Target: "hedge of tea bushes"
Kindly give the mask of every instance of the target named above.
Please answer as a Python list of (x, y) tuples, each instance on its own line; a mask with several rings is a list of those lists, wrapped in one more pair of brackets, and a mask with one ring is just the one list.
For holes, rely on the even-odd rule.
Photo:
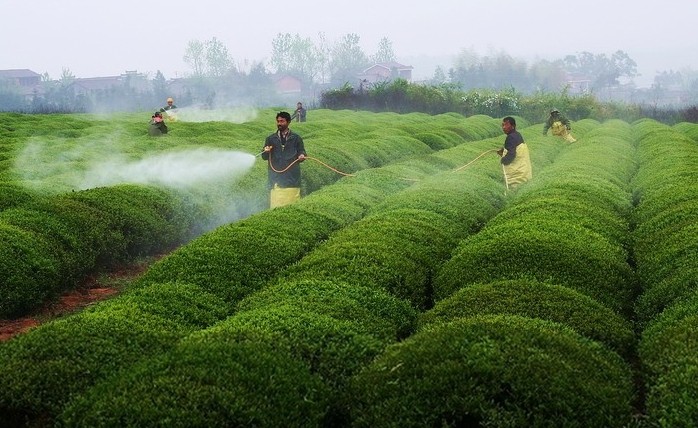
[(695, 292), (689, 296), (677, 301), (652, 320), (641, 334), (640, 355), (647, 392), (645, 405), (648, 419), (654, 426), (670, 427), (677, 426), (695, 426), (698, 421), (698, 402), (696, 398), (698, 377), (698, 341), (696, 337), (698, 326), (698, 293)]
[[(338, 219), (338, 208), (345, 210), (351, 216), (363, 215), (363, 211), (370, 205), (369, 196), (379, 200), (413, 184), (399, 176), (408, 173), (420, 180), (439, 171), (449, 170), (441, 161), (426, 161), (421, 165), (415, 160), (405, 161), (406, 166), (392, 164), (379, 170), (365, 171), (331, 186), (327, 186), (293, 205), (279, 208), (256, 215), (232, 225), (220, 228), (189, 243), (150, 269), (140, 281), (144, 284), (168, 281), (181, 281), (199, 284), (207, 290), (216, 293), (227, 301), (235, 301), (252, 292), (266, 276), (271, 277), (279, 267), (289, 263), (297, 256), (286, 256), (283, 251), (288, 247), (299, 253), (306, 250), (294, 241), (304, 239), (308, 242), (320, 239), (322, 235), (349, 222), (353, 219)], [(334, 364), (326, 357), (334, 371), (324, 373), (323, 380), (325, 384), (335, 385), (348, 375), (339, 376), (348, 370), (338, 363), (343, 359), (336, 359)], [(367, 352), (365, 343), (376, 343), (375, 333), (370, 331), (369, 339), (362, 339), (350, 348), (351, 352)], [(402, 325), (390, 337), (404, 335), (411, 327)], [(360, 211), (346, 209), (347, 204), (361, 201)], [(246, 234), (238, 241), (229, 241), (232, 236), (240, 234), (240, 230), (253, 233)], [(241, 254), (246, 258), (239, 264), (233, 261)], [(267, 311), (257, 310), (255, 317), (263, 317)], [(244, 256), (243, 248), (249, 248), (254, 254)], [(309, 323), (305, 322), (294, 326), (308, 328)], [(366, 329), (366, 321), (360, 324), (362, 331)], [(323, 193), (328, 193), (331, 197), (323, 200)], [(305, 334), (313, 336), (315, 328)], [(361, 361), (367, 362), (374, 352)], [(371, 193), (360, 196), (369, 188)], [(409, 304), (402, 302), (403, 307), (410, 308)], [(226, 256), (222, 257), (215, 254), (223, 252)], [(250, 283), (251, 289), (242, 288)], [(335, 398), (333, 405), (340, 406)], [(376, 352), (383, 347), (373, 347)], [(367, 332), (356, 337), (362, 338)], [(261, 324), (260, 320), (251, 324)], [(236, 284), (231, 281), (241, 281)]]
[[(581, 176), (585, 165), (580, 160), (586, 159), (595, 175), (601, 174), (592, 163), (597, 156), (610, 156), (607, 175), (627, 183), (633, 172), (629, 125), (621, 123), (611, 123), (585, 133), (581, 144), (550, 148), (551, 154), (541, 153), (552, 162), (536, 175), (533, 181), (518, 189), (507, 206), (477, 234), (464, 240), (452, 259), (445, 263), (435, 281), (436, 306), (422, 315), (418, 332), (400, 344), (392, 345), (365, 370), (355, 376), (351, 414), (355, 426), (391, 425), (410, 426), (441, 425), (574, 426), (625, 426), (631, 419), (634, 396), (631, 367), (622, 357), (631, 359), (634, 348), (634, 337), (625, 302), (616, 293), (632, 296), (634, 279), (626, 260), (628, 252), (616, 238), (629, 231), (627, 218), (615, 222), (620, 229), (607, 237), (574, 224), (582, 215), (567, 220), (534, 205), (513, 214), (508, 213), (538, 198), (565, 197), (556, 182), (561, 170)], [(542, 236), (556, 244), (547, 246), (552, 254), (581, 236), (585, 243), (607, 249), (612, 261), (598, 263), (609, 272), (618, 271), (619, 281), (595, 299), (563, 285), (556, 275), (559, 266), (534, 247), (539, 243), (529, 238), (528, 245), (521, 245), (521, 254), (535, 253), (525, 265), (490, 250), (490, 246), (501, 247), (516, 235), (518, 221), (529, 225), (527, 236)], [(621, 217), (630, 213), (631, 197), (629, 185), (615, 187), (625, 202), (624, 210), (618, 210), (617, 200), (593, 200), (594, 189), (608, 180), (602, 175), (598, 182), (587, 183), (588, 204), (596, 203), (600, 223), (610, 216)], [(464, 247), (478, 240), (480, 236), (489, 237), (488, 245), (479, 246), (473, 254), (486, 253), (481, 258), (461, 259)], [(557, 140), (531, 136), (529, 144), (545, 153), (545, 144), (560, 144)], [(470, 271), (492, 264), (492, 273), (477, 283)], [(554, 235), (561, 225), (577, 232), (558, 240), (562, 235)], [(548, 341), (544, 351), (535, 352), (538, 334)], [(546, 273), (538, 280), (525, 270), (537, 269)], [(595, 373), (580, 386), (576, 384), (588, 370)], [(618, 126), (626, 130), (625, 139), (616, 138)], [(555, 183), (550, 194), (544, 192), (548, 183)], [(544, 333), (538, 331), (539, 325), (550, 326)], [(477, 325), (475, 334), (470, 332), (470, 323)], [(446, 281), (450, 291), (438, 288)], [(568, 257), (579, 257), (576, 251), (570, 251)], [(498, 320), (495, 328), (490, 325), (492, 319)], [(605, 127), (610, 129), (608, 139), (604, 132)], [(558, 209), (563, 214), (571, 206)]]
[(352, 426), (362, 427), (383, 426), (419, 427), (430, 426), (553, 426), (585, 427), (589, 426), (622, 427), (630, 422), (633, 389), (631, 373), (626, 363), (614, 352), (558, 323), (511, 315), (476, 315), (447, 323), (430, 324), (402, 342), (390, 346), (374, 362), (352, 379)]
[(52, 197), (40, 198), (0, 212), (0, 219), (6, 239), (0, 241), (0, 271), (5, 279), (0, 290), (0, 317), (5, 318), (21, 316), (37, 308), (47, 300), (72, 287), (87, 274), (142, 256), (165, 250), (190, 238), (197, 211), (175, 194), (161, 189), (132, 185), (121, 185), (107, 188), (99, 188)]
[[(287, 279), (311, 278), (336, 279), (352, 284), (373, 286), (408, 300), (416, 307), (424, 309), (432, 306), (431, 281), (439, 265), (448, 258), (458, 240), (477, 230), (503, 206), (504, 196), (501, 175), (494, 179), (482, 173), (490, 165), (477, 163), (472, 169), (456, 172), (452, 168), (442, 167), (441, 173), (419, 181), (409, 188), (388, 198), (372, 210), (372, 214), (332, 235), (328, 241), (285, 271), (282, 276)], [(420, 162), (424, 165), (443, 164), (448, 157), (450, 166), (460, 162), (455, 159), (467, 158), (493, 142), (484, 141), (476, 144), (481, 148), (461, 147), (448, 150), (451, 154), (450, 158), (441, 153), (423, 160), (393, 164), (387, 169), (410, 165), (404, 172), (405, 177), (414, 176)], [(496, 162), (494, 154), (491, 161)]]
[[(298, 259), (333, 231), (362, 217), (368, 208), (393, 193), (412, 184), (386, 169), (368, 170), (317, 191), (295, 204), (263, 212), (205, 234), (184, 245), (151, 267), (132, 288), (149, 287), (155, 284), (188, 284), (229, 304), (234, 303), (258, 289), (284, 267)], [(31, 419), (37, 405), (31, 397), (42, 396), (42, 401), (59, 404), (42, 411), (53, 417), (68, 397), (82, 393), (86, 388), (111, 374), (92, 365), (102, 364), (106, 367), (123, 367), (136, 361), (138, 353), (144, 358), (151, 354), (146, 348), (138, 351), (122, 345), (123, 339), (92, 318), (86, 318), (82, 330), (76, 328), (70, 339), (62, 337), (58, 347), (51, 329), (44, 329), (45, 335), (24, 335), (21, 340), (33, 344), (58, 359), (71, 361), (84, 371), (82, 383), (60, 382), (48, 392), (40, 383), (27, 383), (16, 386), (22, 391), (12, 404), (17, 413)], [(14, 339), (7, 343), (6, 354), (0, 354), (0, 365), (12, 366), (16, 364), (15, 359), (25, 360), (26, 356), (13, 350)], [(34, 362), (34, 370), (59, 379), (70, 374), (54, 370), (53, 363)], [(144, 337), (150, 334), (158, 338), (160, 330), (143, 322)], [(433, 174), (435, 167), (429, 165), (424, 172), (412, 171), (418, 177)], [(101, 362), (91, 359), (92, 354), (101, 355)], [(136, 320), (127, 319), (128, 329)], [(162, 352), (164, 345), (152, 351)], [(101, 348), (89, 352), (92, 346)], [(128, 358), (121, 356), (121, 352), (128, 354)], [(5, 374), (0, 373), (0, 381)]]
[[(139, 254), (151, 252), (174, 244), (171, 234), (180, 231), (163, 229), (162, 220), (163, 206), (156, 200), (140, 202), (141, 198), (133, 198), (129, 206), (122, 200), (119, 211), (100, 206), (106, 203), (102, 198), (112, 198), (113, 186), (101, 190), (95, 189), (88, 192), (76, 192), (73, 197), (98, 210), (105, 210), (99, 224), (108, 223), (107, 234), (112, 239), (104, 242), (105, 251), (98, 251), (97, 266), (116, 264)], [(16, 314), (32, 308), (70, 283), (66, 273), (84, 274), (83, 269), (75, 269), (71, 263), (62, 263), (61, 259), (80, 261), (90, 265), (90, 250), (83, 241), (79, 252), (54, 245), (52, 258), (58, 258), (58, 269), (48, 267), (50, 276), (44, 278), (43, 268), (38, 267), (31, 273), (14, 275), (9, 272), (7, 276), (13, 278), (13, 291), (26, 288), (27, 302), (18, 302), (17, 307), (0, 310), (0, 314)], [(330, 162), (334, 162), (350, 171), (354, 171), (397, 159), (431, 151), (428, 146), (416, 139), (406, 136), (401, 138), (399, 146), (389, 141), (370, 140), (371, 146), (390, 148), (390, 156), (384, 156), (370, 165), (365, 159), (371, 151), (366, 149), (366, 144), (356, 145), (345, 144), (340, 147), (319, 141), (316, 150)], [(62, 153), (78, 149), (96, 156), (104, 148), (90, 140), (94, 138), (107, 138), (107, 133), (111, 132), (106, 121), (102, 120), (75, 126), (75, 133), (68, 138), (62, 134), (57, 144), (46, 145), (48, 152), (60, 158)], [(256, 126), (225, 127), (220, 124), (178, 124), (178, 129), (197, 129), (199, 142), (205, 142), (220, 146), (221, 141), (214, 141), (222, 131), (230, 131), (223, 138), (237, 137), (244, 138), (252, 132), (259, 132)], [(303, 176), (305, 181), (304, 190), (310, 192), (338, 178), (337, 173), (317, 164), (308, 163)], [(256, 164), (257, 183), (250, 180), (243, 180), (236, 186), (240, 190), (247, 190), (248, 194), (267, 195), (265, 165)], [(144, 137), (134, 143), (118, 142), (110, 149), (135, 158), (149, 149), (139, 144)], [(60, 166), (59, 171), (83, 170), (85, 166), (79, 156), (71, 156), (69, 160)], [(197, 214), (197, 224), (208, 225), (213, 214), (204, 204)], [(179, 137), (168, 140), (168, 144), (189, 147), (191, 143)], [(372, 124), (364, 127), (364, 135), (370, 135), (376, 130), (383, 132), (384, 128)], [(492, 118), (480, 118), (463, 120), (469, 123), (492, 122)], [(230, 199), (214, 190), (208, 191), (211, 200), (218, 193), (220, 202)], [(241, 208), (240, 216), (245, 216), (261, 208)], [(251, 198), (252, 205), (259, 205), (261, 200), (268, 204), (266, 197)], [(25, 138), (32, 135), (27, 129), (26, 133), (18, 132), (17, 138)], [(195, 190), (186, 190), (193, 200), (198, 202)], [(48, 127), (41, 132), (49, 136), (52, 127)], [(245, 141), (236, 143), (240, 147), (249, 147)], [(18, 218), (27, 213), (18, 212), (12, 218)], [(49, 224), (51, 214), (42, 214)], [(146, 212), (146, 207), (153, 203), (152, 210)], [(31, 280), (25, 288), (21, 282)], [(61, 224), (55, 224), (54, 230), (61, 228)], [(381, 124), (380, 117), (376, 116), (376, 123)], [(154, 145), (165, 140), (155, 139)], [(61, 175), (51, 177), (60, 181)], [(228, 211), (235, 211), (235, 207), (229, 207)], [(186, 224), (191, 227), (191, 218)], [(165, 150), (162, 146), (154, 150)], [(425, 124), (429, 117), (424, 115)], [(67, 238), (71, 242), (77, 239)], [(185, 212), (184, 217), (191, 215)], [(183, 240), (178, 236), (176, 241)], [(15, 192), (20, 197), (25, 196)]]
[[(610, 123), (583, 137), (583, 144), (569, 146), (552, 164), (537, 175), (535, 180), (520, 189), (509, 207), (493, 219), (480, 233), (465, 240), (440, 272), (435, 281), (435, 293), (438, 298), (446, 298), (463, 286), (470, 283), (484, 283), (507, 279), (531, 279), (569, 287), (588, 295), (620, 314), (629, 315), (636, 277), (628, 263), (629, 254), (622, 237), (629, 229), (627, 216), (632, 206), (631, 193), (628, 185), (622, 186), (617, 183), (629, 182), (633, 170), (632, 145), (626, 140), (604, 136), (603, 129), (624, 126), (619, 123)], [(565, 200), (569, 196), (586, 208), (579, 214), (569, 213), (574, 206)], [(617, 220), (611, 224), (605, 224), (609, 216)], [(590, 212), (599, 214), (580, 220)], [(546, 209), (548, 205), (559, 208)]]
[(698, 124), (694, 123), (686, 122), (682, 122), (673, 126), (673, 129), (680, 132), (697, 142), (698, 142)]
[(447, 298), (441, 300), (430, 310), (422, 313), (419, 320), (420, 329), (429, 324), (444, 324), (457, 319), (483, 315), (514, 315), (545, 320), (564, 324), (583, 336), (603, 343), (623, 357), (629, 359), (635, 350), (635, 337), (631, 322), (590, 297), (566, 287), (532, 280), (505, 280), (482, 284), (471, 284), (460, 289)]
[[(410, 173), (412, 178), (420, 179), (444, 168), (443, 162), (435, 161), (420, 166), (398, 167), (367, 171), (328, 187), (328, 195), (323, 203), (321, 190), (291, 206), (280, 208), (253, 216), (238, 224), (221, 228), (190, 243), (163, 260), (162, 265), (156, 264), (138, 285), (145, 288), (154, 283), (173, 281), (180, 283), (192, 283), (205, 288), (204, 293), (211, 290), (222, 293), (219, 297), (234, 301), (250, 290), (240, 292), (227, 290), (226, 285), (239, 279), (246, 285), (262, 280), (274, 275), (276, 269), (294, 260), (315, 241), (345, 223), (363, 215), (367, 207), (389, 194), (413, 184), (396, 174)], [(307, 225), (284, 215), (294, 216), (297, 211), (300, 219), (312, 216), (313, 222), (307, 221), (308, 229), (284, 227), (280, 230), (279, 225), (291, 220), (291, 224)], [(111, 341), (109, 335), (98, 335), (98, 326), (90, 333), (99, 337), (100, 347), (119, 349), (120, 343)], [(276, 259), (278, 248), (270, 244), (285, 245), (301, 253), (290, 254), (288, 260)], [(65, 349), (53, 349), (55, 355), (60, 356), (70, 355), (71, 346), (67, 343)], [(95, 376), (87, 380), (87, 384), (98, 381), (105, 374), (94, 369)], [(240, 269), (231, 261), (230, 254), (243, 260), (244, 267)], [(55, 390), (52, 399), (58, 403), (66, 391)], [(33, 405), (19, 402), (18, 407), (29, 413)], [(182, 251), (193, 257), (181, 257), (182, 263), (171, 262), (179, 257)], [(264, 248), (274, 249), (273, 258), (264, 253)], [(246, 247), (248, 256), (239, 257), (238, 253)], [(86, 342), (77, 334), (73, 339), (77, 342)], [(43, 343), (50, 351), (49, 340), (42, 338)], [(36, 395), (37, 390), (32, 393), (30, 386), (25, 395)], [(272, 214), (276, 216), (265, 221), (264, 216)], [(43, 367), (44, 372), (51, 372), (50, 367)], [(196, 271), (191, 273), (186, 271), (191, 267)], [(118, 352), (114, 352), (113, 358), (118, 358)], [(310, 239), (306, 242), (298, 242), (304, 239)], [(216, 284), (219, 279), (225, 283)], [(257, 265), (257, 260), (265, 261)], [(12, 359), (12, 352), (7, 358)]]
[(695, 195), (697, 190), (695, 164), (698, 157), (698, 148), (695, 143), (676, 131), (652, 121), (641, 121), (634, 125), (636, 131), (647, 136), (639, 140), (638, 156), (640, 168), (634, 182), (638, 202), (633, 218), (636, 225), (634, 233), (634, 249), (637, 261), (637, 270), (644, 287), (637, 304), (637, 312), (640, 322), (647, 322), (675, 301), (695, 291), (696, 251), (695, 225), (698, 221), (698, 214)]
[(632, 125), (638, 136), (638, 152), (639, 170), (634, 182), (638, 204), (633, 216), (636, 226), (633, 234), (636, 263), (642, 286), (642, 292), (637, 301), (636, 309), (642, 330), (639, 353), (646, 390), (646, 411), (649, 421), (656, 426), (692, 426), (698, 423), (698, 370), (698, 345), (697, 325), (698, 307), (696, 303), (698, 264), (698, 228), (695, 202), (698, 153), (696, 142), (677, 130), (650, 120), (641, 120)]
[(8, 420), (30, 421), (56, 414), (71, 397), (89, 387), (98, 379), (112, 375), (117, 371), (147, 356), (156, 354), (174, 346), (180, 338), (225, 317), (231, 308), (219, 298), (192, 285), (169, 283), (150, 285), (90, 307), (79, 313), (44, 324), (16, 337), (0, 346), (0, 380), (3, 386), (0, 390), (0, 414)]
[[(299, 259), (333, 232), (363, 217), (370, 206), (379, 202), (390, 194), (413, 184), (384, 169), (362, 171), (354, 177), (349, 177), (334, 185), (319, 190), (296, 203), (257, 214), (235, 223), (221, 227), (198, 238), (170, 254), (155, 264), (139, 279), (139, 283), (171, 281), (180, 281), (197, 284), (231, 302), (236, 302), (258, 288), (282, 269)], [(324, 189), (329, 189), (325, 197)]]
[(338, 391), (344, 390), (351, 375), (369, 362), (389, 343), (414, 326), (416, 312), (409, 304), (378, 290), (331, 281), (285, 282), (269, 287), (242, 301), (236, 314), (212, 327), (189, 336), (170, 352), (147, 361), (104, 381), (68, 406), (60, 419), (72, 425), (109, 425), (126, 421), (132, 426), (147, 426), (169, 419), (179, 426), (230, 426), (247, 419), (260, 426), (340, 426), (346, 423), (346, 397), (337, 400)]

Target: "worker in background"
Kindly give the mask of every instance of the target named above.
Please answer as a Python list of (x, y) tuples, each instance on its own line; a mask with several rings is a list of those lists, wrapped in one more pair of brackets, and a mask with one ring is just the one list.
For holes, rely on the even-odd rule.
[(166, 106), (162, 107), (159, 112), (165, 113), (167, 118), (170, 120), (175, 121), (176, 119), (176, 110), (177, 108), (172, 97), (168, 97), (166, 101)]
[(167, 126), (163, 120), (162, 113), (158, 111), (153, 114), (149, 123), (149, 136), (161, 136), (167, 134), (168, 130)]
[(299, 122), (305, 122), (306, 120), (306, 110), (301, 102), (297, 102), (297, 107), (292, 116), (291, 119), (292, 120), (296, 119)]
[(528, 148), (521, 134), (516, 129), (516, 122), (514, 118), (508, 116), (503, 119), (502, 124), (502, 129), (506, 136), (503, 148), (499, 149), (496, 153), (501, 157), (500, 162), (502, 164), (507, 190), (512, 189), (532, 178), (532, 170), (529, 152)]
[(571, 143), (577, 141), (570, 132), (571, 128), (570, 121), (556, 109), (552, 109), (549, 117), (544, 125), (543, 131), (543, 135), (547, 135), (548, 130), (552, 128), (552, 134), (558, 136), (563, 137), (567, 141)]
[(291, 116), (288, 112), (281, 111), (276, 116), (277, 131), (266, 138), (261, 158), (268, 161), (268, 185), (270, 189), (270, 207), (273, 208), (289, 204), (301, 198), (301, 177), (300, 162), (304, 161), (306, 157), (303, 139), (297, 134), (291, 131), (289, 127)]

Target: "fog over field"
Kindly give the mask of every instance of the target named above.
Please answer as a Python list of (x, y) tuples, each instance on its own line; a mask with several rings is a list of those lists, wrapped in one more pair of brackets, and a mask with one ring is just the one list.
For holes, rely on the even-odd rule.
[(414, 66), (413, 78), (417, 80), (431, 77), (437, 64), (447, 70), (453, 57), (465, 49), (484, 55), (500, 52), (531, 62), (540, 59), (553, 60), (581, 52), (609, 55), (618, 50), (626, 52), (637, 64), (638, 77), (634, 80), (638, 86), (649, 86), (658, 71), (698, 69), (698, 39), (695, 35), (694, 20), (698, 13), (698, 2), (691, 0), (667, 0), (660, 2), (603, 1), (559, 2), (540, 0), (507, 0), (496, 2), (481, 0), (436, 0), (425, 2), (381, 2), (365, 0), (344, 1), (308, 0), (301, 2), (256, 1), (243, 3), (211, 0), (150, 2), (127, 0), (115, 2), (0, 0), (0, 69), (28, 68), (38, 73), (48, 73), (52, 79), (60, 78), (63, 69), (68, 69), (77, 77), (114, 76), (129, 70), (153, 74), (159, 69), (167, 78), (184, 77), (192, 71), (182, 59), (189, 41), (216, 38), (227, 47), (236, 64), (242, 68), (261, 61), (268, 65), (274, 37), (280, 33), (296, 34), (316, 40), (321, 33), (330, 44), (349, 33), (360, 35), (360, 45), (368, 55), (375, 53), (382, 37), (390, 40), (399, 62)]

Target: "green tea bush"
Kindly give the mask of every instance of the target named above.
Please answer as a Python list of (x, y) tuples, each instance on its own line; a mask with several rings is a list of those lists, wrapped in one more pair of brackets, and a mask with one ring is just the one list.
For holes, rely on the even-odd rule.
[(583, 336), (601, 342), (624, 357), (629, 358), (634, 350), (635, 338), (631, 323), (591, 298), (565, 287), (526, 280), (513, 280), (482, 284), (472, 284), (462, 288), (449, 297), (440, 301), (430, 310), (420, 316), (420, 326), (437, 323), (445, 323), (461, 318), (482, 315), (515, 315), (546, 320), (564, 324)]
[(0, 182), (0, 210), (19, 206), (32, 201), (39, 197), (32, 192), (17, 183), (7, 182)]
[(96, 259), (96, 254), (90, 246), (91, 241), (83, 241), (80, 232), (72, 228), (58, 217), (49, 212), (23, 208), (12, 208), (0, 212), (0, 222), (14, 226), (23, 230), (28, 231), (41, 238), (47, 243), (47, 249), (50, 253), (49, 257), (58, 261), (60, 280), (52, 283), (47, 283), (44, 290), (47, 297), (56, 293), (73, 284), (94, 268)]
[(456, 243), (455, 225), (440, 215), (423, 210), (401, 209), (378, 213), (362, 219), (351, 227), (338, 232), (319, 248), (288, 269), (284, 274), (287, 279), (331, 279), (386, 290), (394, 295), (408, 300), (417, 307), (423, 308), (431, 306), (431, 298), (428, 288), (429, 281), (439, 263), (445, 260)]
[(486, 221), (493, 217), (504, 204), (504, 196), (498, 183), (488, 177), (476, 172), (467, 171), (460, 173), (443, 173), (430, 179), (426, 179), (413, 186), (393, 195), (374, 208), (375, 212), (404, 208), (425, 209), (443, 215), (458, 228), (458, 236), (464, 236), (479, 230)]
[(140, 360), (173, 347), (184, 335), (222, 318), (229, 310), (221, 300), (193, 286), (167, 284), (157, 285), (112, 299), (74, 315), (45, 324), (14, 338), (0, 348), (0, 380), (3, 385), (0, 395), (0, 414), (21, 415), (30, 419), (45, 415), (56, 415), (65, 403), (100, 380)]
[(624, 251), (600, 235), (575, 224), (541, 217), (534, 221), (530, 219), (524, 223), (516, 222), (502, 223), (486, 227), (478, 234), (465, 239), (454, 253), (453, 257), (443, 265), (434, 282), (435, 298), (440, 299), (448, 297), (466, 284), (478, 282), (490, 282), (507, 279), (531, 279), (543, 282), (567, 286), (593, 298), (609, 308), (622, 314), (628, 314), (633, 294), (634, 275), (626, 261), (627, 256)]
[(282, 305), (297, 307), (300, 311), (311, 312), (354, 323), (361, 326), (361, 331), (383, 341), (393, 341), (406, 337), (414, 331), (418, 313), (406, 301), (395, 298), (383, 291), (363, 286), (351, 286), (337, 281), (313, 280), (300, 281), (282, 281), (252, 294), (237, 305), (237, 312), (256, 310)]
[(430, 132), (423, 132), (415, 135), (415, 139), (416, 138), (428, 145), (431, 149), (436, 151), (452, 147), (454, 147), (456, 144), (452, 139), (442, 133), (432, 131)]
[(433, 426), (548, 426), (552, 427), (625, 426), (631, 419), (633, 394), (632, 376), (628, 366), (617, 354), (559, 324), (516, 316), (476, 316), (447, 323), (430, 325), (401, 343), (391, 345), (367, 368), (352, 379), (351, 425), (359, 427), (388, 426), (414, 427)]
[(341, 187), (345, 192), (330, 188), (326, 197), (322, 190), (294, 204), (260, 213), (233, 224), (223, 226), (196, 239), (175, 251), (155, 264), (139, 279), (138, 283), (178, 281), (201, 285), (209, 291), (231, 302), (237, 302), (252, 291), (256, 290), (278, 273), (281, 269), (297, 260), (333, 231), (362, 217), (369, 206), (385, 197), (381, 191), (352, 181)]
[(694, 123), (686, 122), (682, 122), (673, 126), (673, 130), (674, 129), (682, 133), (695, 141), (698, 141), (698, 124)]
[(278, 335), (250, 326), (223, 330), (217, 333), (206, 332), (182, 343), (170, 352), (151, 359), (100, 384), (85, 395), (77, 397), (59, 418), (59, 424), (67, 426), (160, 426), (186, 427), (275, 426), (294, 427), (321, 426), (329, 405), (328, 389), (319, 377), (310, 373), (306, 364), (288, 355), (288, 341), (279, 342)]
[(698, 218), (695, 213), (695, 163), (698, 159), (698, 148), (695, 143), (676, 130), (646, 119), (633, 125), (640, 138), (638, 149), (640, 161), (640, 169), (634, 181), (636, 197), (639, 201), (633, 219), (637, 226), (633, 233), (635, 258), (637, 262), (637, 270), (643, 284), (644, 292), (639, 298), (637, 307), (640, 320), (646, 322), (674, 301), (691, 292), (693, 288), (690, 276), (698, 256), (694, 250), (697, 230), (695, 225)]
[(11, 318), (23, 315), (33, 308), (38, 307), (51, 292), (46, 289), (47, 284), (61, 284), (61, 262), (57, 255), (51, 248), (51, 242), (39, 235), (5, 223), (0, 222), (0, 278), (2, 278), (2, 288), (0, 288), (0, 318)]
[[(194, 212), (183, 213), (175, 208), (182, 208), (181, 202), (161, 190), (144, 186), (128, 185), (120, 185), (93, 189), (71, 194), (71, 198), (100, 210), (109, 221), (117, 239), (113, 248), (114, 262), (119, 262), (137, 256), (163, 250), (179, 243), (186, 238), (194, 222)], [(122, 248), (123, 254), (119, 254)]]
[(304, 362), (313, 374), (317, 374), (326, 383), (336, 389), (345, 383), (346, 379), (372, 360), (386, 345), (395, 340), (383, 341), (363, 329), (362, 321), (343, 320), (311, 310), (306, 310), (294, 305), (288, 305), (281, 303), (240, 312), (212, 328), (210, 334), (215, 335), (227, 331), (248, 328), (260, 329), (271, 334), (284, 353)]
[(658, 426), (694, 426), (698, 420), (698, 375), (698, 334), (698, 294), (694, 291), (690, 297), (676, 303), (651, 322), (643, 332), (639, 350), (647, 389), (647, 413), (651, 421)]
[(524, 222), (530, 219), (534, 221), (539, 217), (541, 212), (545, 212), (548, 217), (558, 219), (564, 223), (575, 224), (607, 238), (613, 243), (626, 248), (630, 248), (630, 226), (628, 220), (620, 216), (610, 207), (592, 203), (593, 196), (585, 203), (579, 199), (568, 198), (564, 195), (554, 196), (555, 191), (551, 191), (552, 195), (547, 195), (546, 191), (542, 190), (533, 195), (519, 198), (516, 202), (503, 211), (489, 224), (492, 225), (509, 223), (519, 221)]
[(668, 275), (658, 283), (651, 284), (651, 286), (645, 289), (636, 301), (635, 310), (637, 318), (641, 325), (648, 322), (667, 308), (671, 307), (675, 303), (686, 298), (698, 291), (698, 265), (694, 264), (692, 265), (684, 266)]

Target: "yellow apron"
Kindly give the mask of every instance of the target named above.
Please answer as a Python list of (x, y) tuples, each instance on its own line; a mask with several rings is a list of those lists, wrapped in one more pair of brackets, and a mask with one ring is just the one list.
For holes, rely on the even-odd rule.
[(270, 208), (278, 207), (290, 204), (300, 199), (301, 195), (300, 191), (301, 189), (296, 187), (292, 188), (282, 188), (275, 184), (270, 193)]
[(576, 142), (576, 140), (571, 134), (565, 125), (561, 121), (557, 121), (552, 124), (552, 134), (554, 135), (563, 137), (566, 141), (571, 142)]
[(516, 147), (516, 155), (513, 161), (507, 165), (502, 165), (507, 189), (512, 189), (532, 178), (532, 170), (528, 146), (523, 142)]

